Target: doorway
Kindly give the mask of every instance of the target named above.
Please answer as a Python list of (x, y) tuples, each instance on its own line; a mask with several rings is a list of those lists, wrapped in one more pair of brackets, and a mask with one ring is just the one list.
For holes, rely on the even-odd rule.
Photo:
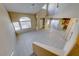
[(52, 19), (51, 22), (50, 29), (57, 29), (55, 30), (59, 29), (59, 20), (57, 19)]

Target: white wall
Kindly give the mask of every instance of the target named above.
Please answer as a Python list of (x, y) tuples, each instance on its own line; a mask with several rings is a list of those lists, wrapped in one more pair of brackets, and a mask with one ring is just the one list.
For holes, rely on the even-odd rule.
[(58, 7), (57, 9), (57, 3), (50, 3), (48, 7), (48, 10), (49, 14), (48, 12), (49, 16), (51, 15), (55, 15), (57, 12)]
[(1, 3), (0, 6), (0, 55), (6, 55), (4, 56), (11, 55), (13, 49), (13, 52), (15, 47), (15, 41), (16, 43), (15, 39), (16, 41), (15, 33), (13, 32), (15, 32), (9, 17), (7, 11), (6, 10), (2, 5)]
[(79, 18), (77, 18), (78, 22), (77, 25), (78, 23), (78, 34), (79, 32)]
[(55, 15), (51, 15), (55, 18), (62, 18), (64, 17), (67, 18), (65, 17), (69, 18), (67, 17), (72, 18), (79, 18), (79, 3), (60, 3), (58, 9), (57, 13)]
[[(73, 24), (69, 32), (70, 33), (66, 33), (68, 34), (66, 37), (67, 42), (66, 43), (64, 47), (65, 55), (67, 55), (69, 53), (76, 43), (78, 34), (78, 31), (77, 20), (76, 18), (73, 18), (71, 22), (73, 22), (72, 25)], [(70, 25), (71, 25), (72, 24), (70, 24)]]

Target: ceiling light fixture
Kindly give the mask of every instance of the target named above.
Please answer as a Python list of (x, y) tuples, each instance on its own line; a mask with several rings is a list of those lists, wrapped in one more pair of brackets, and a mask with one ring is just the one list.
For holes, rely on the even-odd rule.
[(32, 5), (33, 6), (35, 6), (34, 2)]

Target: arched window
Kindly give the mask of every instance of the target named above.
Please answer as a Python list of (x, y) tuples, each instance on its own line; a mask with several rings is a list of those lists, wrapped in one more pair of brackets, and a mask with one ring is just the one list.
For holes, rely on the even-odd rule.
[(21, 17), (19, 21), (22, 29), (29, 28), (31, 28), (31, 19), (27, 17)]
[(15, 28), (16, 31), (24, 29), (31, 28), (31, 19), (27, 17), (21, 17), (18, 22), (13, 22), (13, 24)]

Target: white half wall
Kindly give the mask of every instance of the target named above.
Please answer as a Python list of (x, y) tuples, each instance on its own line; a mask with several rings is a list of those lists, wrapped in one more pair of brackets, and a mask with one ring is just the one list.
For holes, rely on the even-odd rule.
[(3, 5), (1, 3), (0, 5), (0, 56), (7, 56), (11, 55), (15, 48), (15, 44), (16, 40), (15, 32), (9, 17), (7, 12)]

